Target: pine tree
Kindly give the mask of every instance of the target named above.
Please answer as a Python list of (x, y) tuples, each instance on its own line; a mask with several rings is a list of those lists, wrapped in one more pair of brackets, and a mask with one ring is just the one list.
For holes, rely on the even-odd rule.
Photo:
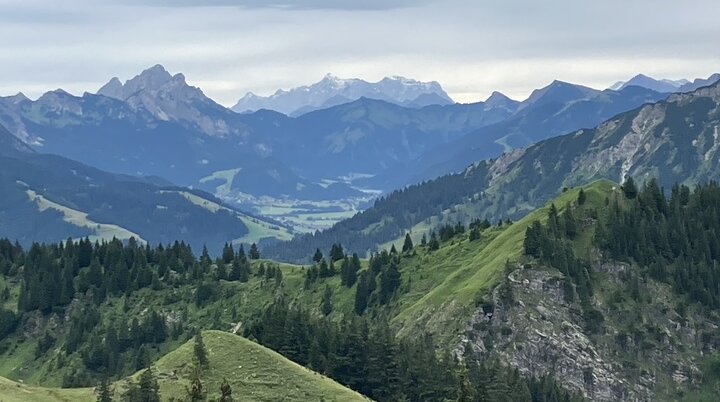
[(282, 270), (279, 267), (275, 269), (274, 280), (275, 281), (275, 285), (278, 286), (282, 284), (283, 278)]
[(153, 373), (152, 369), (148, 368), (141, 374), (138, 380), (140, 401), (145, 402), (160, 402), (159, 385)]
[(98, 386), (95, 391), (96, 397), (96, 402), (112, 402), (112, 396), (114, 393), (114, 391), (110, 385), (107, 378), (103, 377), (103, 378)]
[(221, 395), (219, 399), (219, 402), (233, 402), (232, 391), (231, 387), (227, 380), (228, 379), (223, 379), (223, 382), (221, 383), (220, 390)]
[(331, 313), (333, 308), (332, 303), (332, 291), (328, 284), (326, 285), (321, 305), (321, 311), (323, 315), (327, 316)]
[(480, 230), (478, 226), (474, 226), (470, 231), (469, 238), (470, 241), (474, 241), (480, 239)]
[(249, 252), (249, 258), (252, 260), (257, 260), (261, 258), (260, 253), (258, 248), (256, 244), (254, 243), (252, 243)]
[(189, 402), (201, 402), (206, 400), (206, 394), (202, 383), (200, 377), (200, 370), (196, 367), (193, 371), (191, 376), (191, 380), (190, 387), (186, 387), (186, 391)]
[[(235, 256), (234, 250), (232, 244), (230, 244), (226, 243), (223, 248), (222, 257), (222, 259), (223, 263), (227, 264), (231, 263)], [(205, 248), (203, 251), (203, 256), (207, 255), (205, 254), (207, 250)], [(205, 258), (200, 259), (205, 261)], [(208, 255), (207, 260), (209, 260), (209, 256)]]
[(73, 261), (68, 259), (64, 263), (63, 270), (61, 276), (61, 280), (62, 284), (59, 303), (62, 305), (66, 305), (70, 303), (75, 294), (74, 279), (73, 271), (74, 271), (73, 265)]
[(436, 235), (434, 231), (431, 234), (429, 244), (428, 243), (429, 249), (430, 251), (434, 251), (439, 249), (439, 242)]
[(364, 313), (368, 305), (370, 295), (374, 289), (375, 285), (374, 280), (374, 276), (367, 271), (363, 271), (360, 275), (356, 289), (355, 306), (355, 310), (356, 314), (361, 315)]
[(134, 358), (134, 365), (136, 370), (139, 370), (143, 368), (148, 366), (150, 360), (145, 344), (141, 344), (137, 351)]
[(570, 205), (568, 205), (564, 212), (562, 217), (564, 229), (565, 229), (565, 234), (568, 238), (572, 239), (576, 236), (577, 232), (577, 223), (573, 213)]
[(205, 347), (201, 332), (197, 332), (199, 333), (195, 336), (193, 349), (194, 353), (194, 359), (199, 368), (205, 369), (209, 367), (209, 361), (206, 348)]
[(577, 204), (580, 206), (584, 205), (586, 201), (586, 195), (583, 189), (581, 188), (579, 191), (577, 200)]
[(323, 259), (323, 255), (319, 248), (318, 248), (314, 254), (313, 257), (313, 262), (318, 263), (320, 263)]
[(331, 276), (330, 274), (329, 267), (326, 260), (323, 259), (320, 263), (319, 268), (319, 277), (322, 278), (326, 278)]
[(339, 244), (333, 244), (331, 248), (330, 255), (330, 261), (332, 262), (341, 260), (345, 256), (344, 251), (342, 245), (338, 243)]
[(383, 305), (390, 301), (395, 292), (399, 287), (401, 283), (400, 273), (398, 269), (397, 263), (393, 260), (380, 276), (380, 301)]
[(411, 238), (409, 233), (407, 233), (405, 237), (404, 243), (402, 249), (403, 253), (411, 252), (414, 246)]
[(626, 198), (630, 199), (634, 199), (637, 196), (638, 192), (637, 188), (632, 177), (630, 176), (626, 176), (624, 184), (622, 185), (622, 189)]
[[(207, 248), (204, 244), (203, 247), (202, 253), (200, 258), (200, 262), (204, 269), (205, 270), (209, 270), (212, 261)], [(226, 257), (227, 249), (228, 244), (225, 244), (225, 246), (223, 250), (223, 259)]]

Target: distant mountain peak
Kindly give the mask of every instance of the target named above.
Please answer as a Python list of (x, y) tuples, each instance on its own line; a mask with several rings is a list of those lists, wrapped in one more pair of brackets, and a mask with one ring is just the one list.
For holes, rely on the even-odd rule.
[(493, 91), (491, 95), (484, 101), (485, 107), (487, 109), (498, 108), (500, 107), (508, 109), (513, 109), (517, 107), (518, 102), (510, 98), (504, 94), (498, 91)]
[(706, 86), (712, 85), (718, 83), (720, 80), (720, 73), (714, 73), (706, 79), (702, 78), (698, 78), (691, 82), (685, 84), (679, 88), (679, 92), (691, 92), (700, 88)]
[(122, 100), (126, 100), (137, 92), (144, 90), (157, 90), (175, 78), (184, 82), (185, 77), (181, 74), (177, 74), (174, 78), (161, 64), (157, 64), (144, 70), (139, 74), (122, 84), (118, 77), (114, 77), (106, 84), (97, 91), (97, 94)]
[(180, 73), (171, 75), (162, 65), (158, 64), (144, 70), (139, 74), (123, 83), (115, 77), (97, 91), (97, 95), (113, 98), (124, 101), (133, 109), (143, 109), (159, 119), (165, 121), (176, 121), (186, 125), (192, 126), (209, 135), (224, 136), (235, 130), (225, 119), (235, 116), (228, 110), (205, 96), (199, 88), (188, 85), (184, 74)]
[(279, 89), (271, 96), (264, 97), (249, 93), (245, 94), (232, 109), (237, 112), (256, 111), (262, 109), (269, 109), (289, 115), (299, 115), (307, 112), (357, 100), (363, 97), (380, 100), (404, 106), (420, 107), (432, 104), (453, 104), (452, 100), (437, 82), (424, 82), (400, 76), (394, 76), (386, 77), (377, 82), (370, 82), (356, 78), (341, 78), (332, 73), (328, 73), (319, 81), (310, 85), (302, 86), (287, 90)]
[(23, 92), (19, 92), (16, 94), (11, 96), (3, 97), (1, 98), (4, 100), (12, 104), (18, 104), (26, 101), (30, 101), (30, 100)]
[(576, 100), (588, 99), (597, 95), (600, 91), (580, 85), (574, 84), (559, 80), (554, 80), (548, 85), (542, 88), (534, 90), (526, 100), (520, 103), (520, 109), (536, 104), (556, 101), (564, 103)]
[(336, 81), (341, 80), (338, 76), (330, 72), (329, 72), (324, 75), (323, 80), (328, 81)]
[(619, 81), (610, 87), (609, 89), (618, 91), (631, 86), (638, 86), (658, 92), (665, 93), (677, 92), (680, 88), (680, 87), (689, 83), (689, 81), (685, 79), (678, 80), (664, 79), (659, 80), (645, 74), (639, 73), (627, 81)]

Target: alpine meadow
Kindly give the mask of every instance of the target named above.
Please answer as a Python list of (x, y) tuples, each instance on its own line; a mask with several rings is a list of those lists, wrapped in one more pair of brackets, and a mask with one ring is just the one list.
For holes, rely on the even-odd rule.
[(714, 402), (720, 400), (720, 57), (717, 52), (719, 3), (709, 0), (666, 2), (609, 0), (601, 3), (514, 0), (494, 3), (469, 1), (225, 0), (202, 1), (122, 0), (0, 1), (0, 173), (0, 402)]

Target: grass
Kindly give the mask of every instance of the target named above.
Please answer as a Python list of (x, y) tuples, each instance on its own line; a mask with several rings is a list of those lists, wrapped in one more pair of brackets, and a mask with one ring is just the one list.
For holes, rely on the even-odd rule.
[(218, 171), (207, 177), (201, 179), (199, 183), (205, 183), (218, 180), (223, 182), (216, 187), (216, 192), (220, 197), (230, 194), (231, 190), (232, 183), (236, 175), (240, 172), (241, 168), (219, 171)]
[(0, 377), (0, 402), (90, 402), (95, 400), (93, 390), (88, 388), (78, 389), (69, 389), (49, 388), (35, 387), (16, 382)]
[[(220, 385), (225, 377), (232, 387), (234, 400), (239, 401), (351, 401), (360, 401), (367, 400), (359, 394), (344, 387), (330, 379), (292, 362), (273, 351), (236, 335), (219, 331), (204, 331), (203, 336), (210, 362), (209, 369), (204, 370), (202, 377), (204, 386), (210, 396), (219, 396)], [(163, 357), (153, 366), (160, 380), (161, 395), (165, 398), (173, 397), (180, 398), (185, 396), (185, 386), (189, 384), (187, 378), (191, 371), (193, 352), (193, 341), (191, 340), (173, 352)]]
[[(225, 378), (232, 387), (234, 401), (292, 401), (366, 401), (366, 398), (326, 377), (305, 368), (264, 347), (239, 336), (227, 332), (217, 331), (204, 331), (203, 336), (209, 359), (209, 368), (202, 370), (201, 379), (209, 397), (213, 398), (219, 396), (220, 385)], [(157, 360), (152, 366), (158, 380), (163, 401), (173, 398), (184, 398), (193, 366), (193, 339)], [(0, 377), (0, 402), (89, 402), (95, 400), (93, 388), (66, 389), (34, 387)], [(125, 380), (114, 383), (117, 398), (124, 388)], [(136, 380), (139, 372), (130, 377)]]
[(248, 234), (232, 241), (237, 244), (244, 243), (248, 244), (252, 243), (256, 243), (265, 238), (274, 238), (285, 241), (292, 239), (293, 235), (286, 229), (243, 214), (214, 202), (191, 193), (183, 191), (179, 191), (178, 193), (192, 203), (208, 210), (211, 212), (216, 213), (221, 210), (226, 211), (235, 216), (243, 222), (248, 229)]
[[(401, 327), (401, 334), (409, 335), (421, 329), (434, 333), (447, 341), (452, 341), (467, 324), (462, 318), (467, 317), (474, 311), (476, 303), (488, 294), (497, 284), (501, 278), (506, 262), (519, 262), (522, 258), (522, 251), (526, 228), (536, 220), (545, 221), (551, 204), (555, 204), (560, 211), (577, 199), (579, 187), (565, 192), (549, 203), (518, 221), (500, 228), (494, 227), (484, 231), (480, 240), (471, 243), (466, 236), (444, 244), (440, 249), (429, 255), (417, 255), (406, 260), (402, 265), (403, 275), (411, 278), (410, 292), (401, 296), (398, 301), (398, 313), (392, 321)], [(612, 190), (615, 185), (608, 181), (599, 181), (583, 187), (587, 196), (586, 209), (598, 206)]]
[(62, 213), (64, 221), (75, 226), (89, 229), (92, 234), (87, 237), (92, 241), (112, 240), (114, 238), (126, 240), (133, 237), (141, 242), (145, 242), (138, 234), (117, 225), (111, 224), (104, 224), (93, 221), (88, 218), (88, 214), (62, 205), (54, 202), (48, 199), (32, 190), (28, 189), (26, 193), (31, 201), (37, 204), (38, 208), (41, 212), (51, 208)]

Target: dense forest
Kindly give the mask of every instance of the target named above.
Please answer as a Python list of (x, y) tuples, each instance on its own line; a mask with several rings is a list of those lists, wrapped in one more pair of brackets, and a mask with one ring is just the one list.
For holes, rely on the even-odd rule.
[[(720, 256), (720, 186), (716, 181), (696, 186), (693, 190), (683, 185), (673, 185), (668, 198), (656, 180), (650, 179), (639, 189), (633, 179), (629, 177), (621, 188), (623, 197), (607, 199), (603, 212), (592, 211), (584, 217), (596, 221), (593, 244), (611, 259), (636, 264), (642, 268), (641, 274), (662, 282), (670, 284), (675, 292), (685, 296), (688, 301), (715, 309), (720, 307), (720, 269), (717, 262)], [(575, 207), (569, 204), (560, 215), (556, 206), (552, 204), (545, 226), (536, 221), (527, 231), (524, 245), (525, 253), (541, 260), (563, 272), (574, 285), (577, 293), (582, 300), (592, 296), (592, 272), (589, 262), (576, 257), (571, 243), (583, 222), (572, 213)], [(582, 205), (584, 196), (582, 192), (575, 205)]]

